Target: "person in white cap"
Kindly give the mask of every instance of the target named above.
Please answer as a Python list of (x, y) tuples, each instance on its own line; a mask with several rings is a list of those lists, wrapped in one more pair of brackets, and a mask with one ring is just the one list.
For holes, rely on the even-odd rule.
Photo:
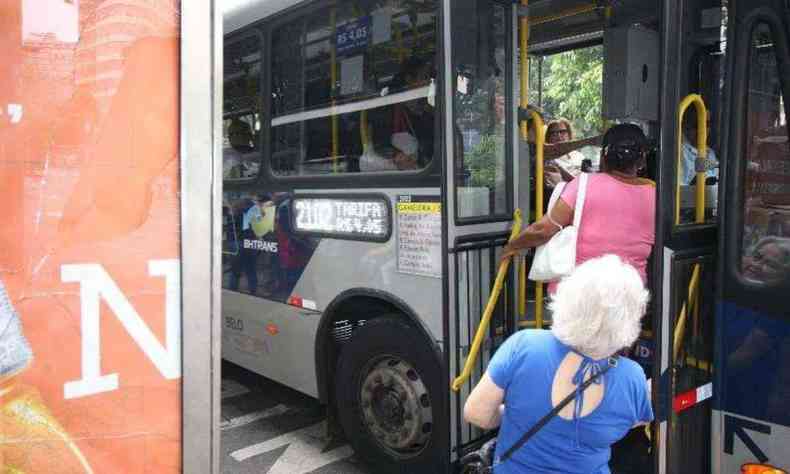
[(419, 145), (417, 139), (411, 134), (407, 132), (400, 132), (392, 134), (391, 143), (394, 149), (393, 162), (398, 170), (416, 170), (418, 166), (417, 160), (417, 156)]

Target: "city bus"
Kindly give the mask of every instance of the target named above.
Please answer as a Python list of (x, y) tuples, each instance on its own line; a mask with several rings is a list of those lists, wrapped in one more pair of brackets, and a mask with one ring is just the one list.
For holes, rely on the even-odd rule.
[[(498, 346), (519, 328), (551, 326), (542, 284), (525, 281), (530, 255), (508, 268), (489, 320), (481, 320), (499, 269), (499, 257), (519, 213), (529, 223), (544, 211), (544, 122), (571, 109), (555, 100), (557, 82), (542, 79), (549, 63), (553, 72), (572, 66), (557, 57), (598, 57), (565, 88), (580, 89), (597, 76), (600, 84), (592, 89), (601, 107), (575, 121), (601, 130), (616, 122), (639, 123), (653, 144), (644, 174), (657, 185), (656, 232), (648, 279), (652, 298), (640, 340), (629, 351), (651, 378), (655, 421), (648, 430), (636, 430), (613, 449), (611, 464), (615, 472), (695, 473), (784, 472), (790, 469), (790, 312), (779, 296), (790, 288), (790, 160), (787, 121), (790, 84), (790, 4), (785, 0), (665, 0), (615, 1), (540, 0), (518, 3), (495, 0), (377, 0), (337, 1), (252, 0), (236, 2), (224, 12), (223, 89), (222, 356), (226, 360), (320, 400), (327, 408), (329, 432), (348, 439), (356, 453), (379, 472), (454, 472), (461, 457), (495, 435), (468, 425), (461, 416), (463, 403)], [(598, 149), (587, 150), (585, 169), (595, 173)], [(453, 391), (451, 385), (467, 368), (468, 377)], [(477, 333), (483, 338), (478, 352), (471, 347)]]

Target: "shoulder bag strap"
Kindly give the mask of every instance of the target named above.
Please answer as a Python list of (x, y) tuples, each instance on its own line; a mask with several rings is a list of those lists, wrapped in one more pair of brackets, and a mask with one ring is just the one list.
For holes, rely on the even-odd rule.
[(581, 173), (578, 179), (580, 180), (578, 189), (574, 211), (574, 215), (573, 226), (578, 229), (581, 222), (586, 195), (588, 179), (588, 173)]
[(550, 197), (549, 203), (547, 209), (547, 214), (552, 210), (561, 196), (564, 190), (567, 183), (565, 181), (561, 181), (561, 182), (557, 184), (552, 193)]
[[(529, 431), (524, 434), (515, 444), (505, 451), (498, 461), (498, 463), (502, 463), (506, 461), (519, 449), (535, 434), (541, 429), (555, 416), (576, 397), (576, 390), (574, 390), (546, 415), (531, 427)], [(580, 393), (582, 393), (599, 378), (609, 370), (617, 365), (617, 358), (611, 357), (606, 367), (595, 376), (591, 377), (580, 386)]]

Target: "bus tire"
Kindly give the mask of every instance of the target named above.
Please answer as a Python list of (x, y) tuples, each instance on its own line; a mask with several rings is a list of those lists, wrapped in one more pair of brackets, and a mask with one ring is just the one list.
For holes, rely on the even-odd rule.
[(442, 434), (438, 422), (443, 404), (440, 399), (442, 376), (441, 366), (432, 347), (432, 341), (426, 341), (418, 330), (393, 314), (368, 321), (354, 332), (352, 339), (343, 347), (338, 362), (335, 387), (337, 410), (342, 427), (357, 455), (375, 468), (376, 473), (399, 473), (442, 472)]

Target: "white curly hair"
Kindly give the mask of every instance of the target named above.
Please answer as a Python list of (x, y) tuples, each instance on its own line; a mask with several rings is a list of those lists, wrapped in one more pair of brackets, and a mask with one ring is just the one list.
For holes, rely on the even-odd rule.
[(630, 346), (638, 337), (641, 329), (640, 321), (645, 312), (649, 297), (649, 293), (645, 288), (640, 275), (634, 267), (626, 263), (617, 256), (611, 254), (589, 260), (578, 266), (572, 274), (561, 281), (553, 298), (550, 306), (553, 312), (552, 332), (562, 343), (593, 359), (600, 359), (610, 356), (623, 348)]

